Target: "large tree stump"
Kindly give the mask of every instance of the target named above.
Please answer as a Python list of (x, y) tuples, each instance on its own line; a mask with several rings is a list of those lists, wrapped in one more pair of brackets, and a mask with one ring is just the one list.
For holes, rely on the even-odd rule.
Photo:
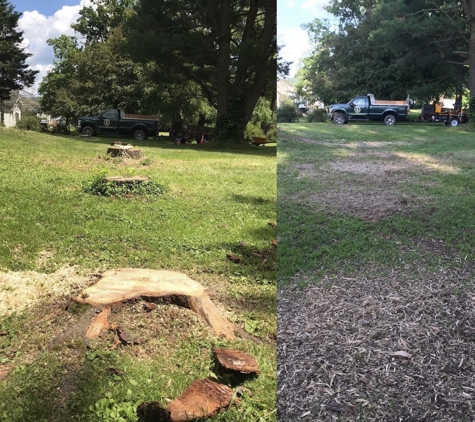
[(209, 297), (201, 284), (191, 279), (184, 274), (173, 271), (124, 268), (122, 269), (106, 271), (97, 283), (85, 289), (80, 296), (74, 299), (78, 302), (105, 306), (142, 296), (149, 297), (179, 296), (187, 306), (205, 320), (215, 333), (229, 339), (236, 339), (234, 332), (238, 330), (232, 323), (225, 318)]
[(134, 146), (128, 145), (115, 144), (107, 149), (107, 154), (112, 156), (110, 157), (122, 157), (126, 158), (139, 159), (143, 157), (143, 154), (141, 150), (133, 147)]

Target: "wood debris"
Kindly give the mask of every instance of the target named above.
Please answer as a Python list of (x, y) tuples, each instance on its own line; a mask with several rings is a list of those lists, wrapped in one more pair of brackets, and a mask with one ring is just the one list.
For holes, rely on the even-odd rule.
[(257, 374), (261, 372), (255, 358), (251, 355), (247, 353), (235, 350), (223, 348), (218, 348), (213, 351), (215, 357), (219, 365), (226, 370), (237, 372), (243, 374)]
[(234, 392), (231, 388), (208, 379), (196, 380), (175, 400), (168, 405), (166, 409), (170, 412), (170, 420), (173, 422), (183, 422), (201, 418), (207, 418), (215, 415), (229, 407), (234, 396)]

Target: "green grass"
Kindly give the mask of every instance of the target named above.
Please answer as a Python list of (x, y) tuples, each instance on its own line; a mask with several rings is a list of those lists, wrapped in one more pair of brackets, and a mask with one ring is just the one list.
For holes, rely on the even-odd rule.
[[(0, 338), (0, 358), (5, 356), (14, 369), (6, 380), (0, 382), (0, 421), (29, 421), (98, 420), (91, 408), (100, 400), (113, 399), (127, 407), (143, 400), (158, 400), (163, 404), (179, 395), (196, 377), (208, 377), (211, 372), (211, 349), (217, 346), (231, 346), (254, 353), (263, 373), (256, 379), (245, 382), (254, 395), (244, 399), (243, 404), (210, 420), (275, 421), (275, 411), (275, 248), (271, 245), (277, 231), (269, 222), (276, 222), (276, 166), (275, 147), (219, 150), (210, 145), (181, 145), (155, 140), (131, 143), (142, 150), (146, 158), (133, 162), (105, 156), (110, 138), (87, 138), (42, 134), (0, 128), (0, 270), (52, 273), (64, 266), (74, 265), (84, 273), (124, 267), (163, 269), (182, 271), (217, 294), (229, 318), (263, 341), (259, 344), (247, 339), (231, 342), (209, 336), (180, 333), (172, 345), (160, 336), (151, 343), (156, 353), (137, 358), (131, 348), (110, 349), (102, 343), (94, 346), (98, 350), (94, 356), (81, 345), (60, 346), (57, 350), (44, 350), (55, 330), (47, 324), (32, 325), (35, 318), (49, 310), (40, 307), (0, 320), (0, 328), (9, 334)], [(109, 197), (95, 195), (87, 191), (99, 174), (112, 175), (144, 175), (167, 189), (164, 195)], [(71, 378), (72, 391), (64, 398), (57, 388), (68, 384)], [(122, 369), (124, 376), (111, 377), (107, 371), (111, 366)], [(227, 254), (238, 255), (242, 260), (237, 264), (227, 259)], [(46, 250), (48, 259), (38, 259)], [(70, 319), (77, 317), (69, 309)]]
[[(441, 242), (468, 262), (475, 257), (475, 220), (472, 213), (475, 208), (475, 145), (470, 127), (462, 125), (454, 129), (443, 124), (415, 123), (408, 122), (389, 127), (376, 123), (352, 123), (342, 126), (324, 123), (300, 123), (280, 125), (278, 151), (278, 219), (279, 227), (278, 272), (281, 283), (285, 285), (295, 278), (311, 282), (340, 269), (348, 273), (373, 263), (389, 268), (420, 259), (417, 242), (424, 240)], [(368, 221), (349, 212), (336, 208), (331, 211), (318, 203), (318, 196), (335, 187), (335, 183), (343, 187), (347, 183), (359, 184), (362, 176), (354, 173), (339, 173), (339, 178), (302, 176), (299, 169), (305, 166), (316, 169), (345, 159), (355, 163), (362, 161), (379, 163), (380, 159), (366, 154), (359, 143), (364, 141), (369, 149), (378, 144), (378, 150), (397, 158), (403, 165), (417, 164), (418, 171), (398, 186), (398, 191), (412, 202), (422, 202), (423, 206), (403, 215), (393, 215), (373, 221)], [(443, 261), (446, 266), (459, 265), (434, 253), (422, 265), (435, 268)], [(402, 256), (399, 252), (402, 246), (415, 251)], [(368, 193), (379, 186), (375, 180), (372, 185), (367, 185)]]

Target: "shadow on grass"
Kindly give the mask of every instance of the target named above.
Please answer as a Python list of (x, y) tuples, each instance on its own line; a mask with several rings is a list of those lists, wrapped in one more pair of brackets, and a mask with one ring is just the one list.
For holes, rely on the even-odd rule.
[(172, 141), (168, 139), (151, 138), (141, 141), (137, 141), (129, 137), (114, 136), (108, 137), (87, 137), (75, 135), (45, 134), (58, 138), (62, 138), (66, 141), (70, 141), (97, 144), (109, 145), (114, 142), (126, 142), (137, 147), (150, 147), (170, 150), (195, 151), (215, 153), (230, 153), (242, 155), (271, 156), (276, 156), (277, 146), (275, 143), (260, 148), (250, 144), (219, 144), (215, 143), (201, 144), (189, 144), (177, 145)]

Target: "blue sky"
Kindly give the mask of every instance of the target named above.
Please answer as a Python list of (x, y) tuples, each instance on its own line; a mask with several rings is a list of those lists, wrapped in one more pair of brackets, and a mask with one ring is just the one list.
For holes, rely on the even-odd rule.
[(75, 6), (79, 4), (79, 0), (44, 0), (40, 1), (36, 0), (10, 0), (10, 3), (14, 6), (15, 10), (22, 13), (26, 11), (32, 11), (36, 10), (40, 13), (47, 16), (52, 16), (55, 12), (59, 10), (64, 6)]
[(77, 20), (81, 8), (92, 3), (90, 0), (9, 0), (10, 3), (16, 11), (22, 13), (18, 26), (23, 32), (23, 42), (22, 47), (33, 55), (27, 61), (31, 68), (39, 71), (35, 84), (30, 90), (35, 95), (39, 84), (48, 71), (53, 65), (54, 56), (52, 48), (47, 45), (47, 40), (51, 38), (57, 38), (63, 34), (70, 35), (75, 34), (70, 25)]
[(277, 0), (278, 26), (277, 24), (278, 45), (284, 45), (280, 53), (284, 60), (293, 62), (289, 76), (294, 76), (301, 59), (306, 56), (310, 49), (310, 45), (308, 37), (305, 31), (301, 29), (301, 25), (312, 22), (316, 18), (327, 18), (330, 16), (324, 11), (323, 7), (328, 4), (328, 0)]

